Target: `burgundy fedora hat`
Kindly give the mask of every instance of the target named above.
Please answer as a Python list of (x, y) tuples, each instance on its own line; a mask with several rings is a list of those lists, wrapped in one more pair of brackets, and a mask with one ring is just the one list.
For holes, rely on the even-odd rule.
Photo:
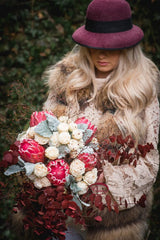
[(122, 49), (132, 47), (139, 43), (143, 38), (144, 35), (142, 30), (137, 26), (132, 24), (131, 14), (131, 10), (130, 6), (128, 2), (124, 0), (93, 0), (88, 6), (86, 16), (86, 20), (85, 25), (79, 28), (73, 33), (72, 38), (75, 42), (79, 44), (90, 48), (103, 49), (111, 49), (109, 50), (118, 49)]

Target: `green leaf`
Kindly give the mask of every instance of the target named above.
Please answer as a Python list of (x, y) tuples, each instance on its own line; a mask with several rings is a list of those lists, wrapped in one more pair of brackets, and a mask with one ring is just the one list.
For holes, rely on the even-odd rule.
[(27, 162), (26, 164), (25, 162), (24, 168), (27, 176), (28, 176), (32, 174), (34, 170), (35, 164)]
[(77, 128), (83, 131), (86, 131), (88, 127), (88, 125), (83, 123), (79, 124), (77, 124)]
[(92, 136), (93, 132), (91, 129), (88, 129), (84, 132), (83, 137), (83, 141), (85, 142)]
[(16, 173), (23, 171), (24, 169), (18, 165), (13, 165), (9, 166), (9, 168), (3, 173), (7, 176), (9, 176)]
[(35, 128), (35, 132), (40, 135), (44, 137), (51, 137), (52, 135), (52, 133), (48, 125), (48, 124), (47, 120), (40, 122)]
[(67, 155), (66, 154), (70, 152), (70, 149), (66, 146), (68, 145), (61, 145), (58, 147), (59, 151), (59, 157), (57, 158), (63, 158)]
[(46, 119), (49, 129), (53, 132), (57, 131), (57, 128), (60, 122), (57, 118), (49, 114), (46, 114), (47, 118), (47, 121)]

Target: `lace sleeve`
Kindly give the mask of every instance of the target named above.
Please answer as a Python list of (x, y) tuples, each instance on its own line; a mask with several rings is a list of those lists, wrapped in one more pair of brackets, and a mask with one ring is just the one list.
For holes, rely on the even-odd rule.
[(137, 166), (135, 167), (130, 165), (126, 165), (114, 166), (106, 161), (104, 168), (104, 174), (106, 182), (112, 195), (119, 204), (121, 209), (126, 209), (126, 201), (129, 209), (135, 205), (135, 202), (139, 200), (143, 194), (147, 194), (150, 190), (155, 182), (159, 166), (159, 154), (157, 148), (159, 129), (159, 106), (158, 99), (156, 99), (145, 109), (145, 117), (144, 121), (146, 121), (147, 125), (147, 137), (146, 142), (154, 144), (154, 150), (148, 153), (145, 158), (140, 157), (140, 158), (137, 162)]

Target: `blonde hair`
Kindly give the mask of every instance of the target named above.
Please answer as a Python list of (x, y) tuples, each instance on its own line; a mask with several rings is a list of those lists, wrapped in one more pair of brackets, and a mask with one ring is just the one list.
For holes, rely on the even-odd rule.
[(106, 82), (105, 86), (103, 87), (101, 91), (97, 91), (95, 83), (95, 71), (93, 63), (91, 59), (90, 54), (88, 48), (76, 45), (75, 48), (61, 61), (72, 64), (75, 67), (72, 72), (68, 75), (67, 79), (60, 88), (65, 89), (66, 99), (67, 103), (78, 110), (79, 112), (78, 95), (79, 90), (92, 86), (93, 91), (91, 97), (88, 101), (95, 99), (97, 108), (103, 109), (104, 103), (110, 102), (116, 109), (115, 117), (119, 120), (119, 127), (123, 133), (131, 134), (135, 138), (137, 142), (145, 135), (144, 128), (145, 130), (144, 124), (142, 121), (141, 115), (146, 106), (149, 104), (156, 95), (157, 83), (159, 72), (157, 68), (153, 62), (143, 54), (140, 46), (138, 45), (132, 48), (121, 50), (120, 58), (119, 63), (116, 69), (114, 69), (110, 76), (110, 80)]

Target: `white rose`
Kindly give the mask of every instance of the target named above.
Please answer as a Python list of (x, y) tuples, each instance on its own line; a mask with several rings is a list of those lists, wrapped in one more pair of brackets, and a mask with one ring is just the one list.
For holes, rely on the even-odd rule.
[(74, 159), (75, 158), (76, 158), (79, 153), (79, 151), (71, 151), (70, 154), (70, 158)]
[(34, 181), (36, 178), (37, 177), (33, 174), (29, 175), (28, 174), (28, 178), (32, 181)]
[(68, 117), (66, 116), (61, 116), (57, 119), (61, 122), (67, 123), (68, 119)]
[(73, 139), (71, 139), (69, 144), (68, 145), (69, 149), (72, 151), (77, 151), (79, 148), (79, 144), (77, 140)]
[(23, 141), (23, 140), (28, 138), (27, 135), (26, 131), (21, 132), (23, 133), (18, 134), (17, 141)]
[(59, 124), (58, 127), (57, 127), (59, 132), (68, 132), (69, 127), (70, 126), (66, 123), (63, 122)]
[(77, 124), (72, 121), (69, 123), (69, 131), (73, 132), (73, 131), (77, 129)]
[(48, 178), (46, 177), (42, 177), (44, 178), (36, 178), (33, 183), (34, 183), (34, 186), (38, 189), (40, 189), (44, 187), (48, 187), (52, 185), (51, 184)]
[(93, 137), (91, 141), (91, 143), (98, 145), (98, 141), (96, 137)]
[(60, 145), (59, 140), (58, 136), (59, 138), (59, 133), (57, 132), (53, 132), (53, 134), (50, 138), (49, 144), (57, 147)]
[(84, 182), (85, 182), (89, 185), (94, 184), (97, 180), (97, 168), (96, 168), (92, 169), (92, 170), (87, 172), (84, 176), (83, 178)]
[(22, 133), (18, 134), (17, 140), (19, 141), (23, 141), (25, 139), (30, 139), (28, 138), (33, 139), (34, 139), (35, 135), (34, 128), (36, 127), (30, 127), (26, 130), (28, 131), (23, 131)]
[(67, 132), (62, 132), (60, 133), (58, 138), (60, 143), (63, 144), (69, 144), (71, 137), (69, 133)]
[(84, 174), (85, 172), (85, 164), (81, 161), (78, 159), (76, 159), (72, 161), (70, 165), (70, 172), (74, 177), (78, 177)]
[(49, 138), (48, 137), (44, 137), (36, 133), (35, 136), (34, 140), (40, 144), (40, 145), (44, 145), (48, 143), (49, 142)]
[(78, 140), (82, 139), (83, 135), (82, 131), (80, 129), (76, 129), (74, 130), (73, 130), (72, 134), (72, 138)]
[(81, 189), (78, 193), (80, 195), (81, 195), (85, 194), (88, 190), (88, 185), (83, 181), (81, 181), (77, 183), (77, 187)]
[(83, 139), (82, 139), (78, 141), (79, 148), (81, 148), (81, 150), (84, 146), (84, 142)]
[(32, 127), (29, 127), (26, 133), (28, 138), (34, 139), (35, 135), (35, 130), (34, 132), (35, 127), (36, 126)]
[(42, 163), (37, 163), (34, 168), (34, 173), (37, 177), (41, 178), (46, 176), (48, 174), (47, 167)]
[(59, 151), (56, 147), (52, 146), (48, 147), (45, 151), (45, 156), (50, 159), (52, 160), (57, 159), (59, 155)]
[(79, 176), (75, 178), (76, 182), (80, 182), (82, 180), (83, 176), (81, 176), (83, 175)]

